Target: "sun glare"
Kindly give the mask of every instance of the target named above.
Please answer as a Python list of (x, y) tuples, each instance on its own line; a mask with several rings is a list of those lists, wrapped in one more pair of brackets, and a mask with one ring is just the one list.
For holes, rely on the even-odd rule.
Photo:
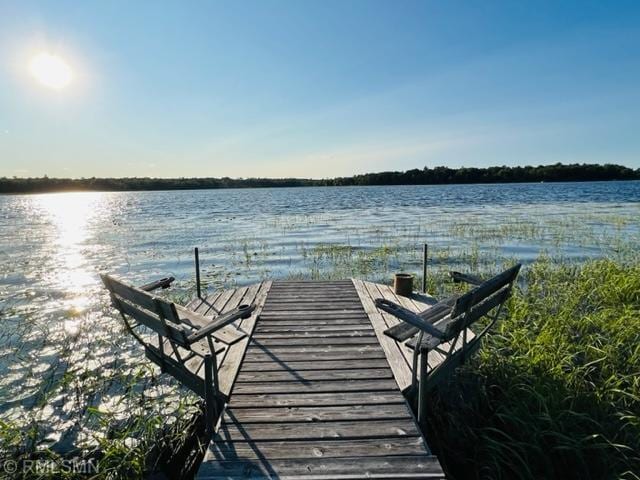
[(56, 55), (44, 52), (42, 52), (32, 57), (29, 67), (31, 73), (39, 83), (49, 88), (56, 89), (62, 89), (69, 85), (73, 77), (73, 73), (71, 68), (63, 59)]
[[(34, 204), (51, 228), (50, 242), (52, 257), (55, 267), (55, 271), (51, 272), (52, 280), (63, 287), (67, 294), (66, 302), (70, 310), (75, 313), (81, 313), (90, 302), (86, 295), (87, 290), (95, 281), (94, 272), (87, 267), (88, 263), (85, 251), (88, 242), (91, 237), (91, 226), (99, 212), (106, 213), (101, 209), (104, 204), (102, 193), (60, 193), (39, 195), (33, 197)], [(73, 323), (65, 326), (68, 331), (73, 330)]]

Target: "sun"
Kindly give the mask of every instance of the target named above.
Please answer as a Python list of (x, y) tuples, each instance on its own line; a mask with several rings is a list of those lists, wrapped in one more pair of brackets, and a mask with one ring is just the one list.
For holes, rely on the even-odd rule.
[(41, 84), (49, 88), (58, 90), (67, 87), (71, 82), (73, 78), (73, 73), (71, 68), (63, 59), (56, 55), (45, 52), (42, 52), (35, 55), (31, 60), (29, 65), (29, 69), (34, 78)]

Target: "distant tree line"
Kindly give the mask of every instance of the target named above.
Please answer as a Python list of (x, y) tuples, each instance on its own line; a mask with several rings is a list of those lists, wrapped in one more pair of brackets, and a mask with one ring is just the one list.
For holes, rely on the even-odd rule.
[(599, 181), (640, 179), (640, 169), (634, 170), (625, 166), (610, 164), (601, 165), (595, 164), (564, 164), (559, 163), (552, 165), (528, 166), (500, 166), (484, 168), (468, 168), (464, 167), (454, 169), (442, 166), (433, 168), (414, 169), (403, 172), (386, 172), (357, 175), (352, 177), (338, 178), (332, 180), (332, 185), (389, 185), (412, 184), (449, 184), (553, 182)]
[(512, 167), (505, 166), (482, 168), (454, 168), (442, 167), (415, 169), (402, 172), (394, 171), (364, 174), (330, 179), (266, 178), (123, 178), (83, 178), (77, 179), (41, 177), (37, 178), (0, 177), (0, 193), (34, 193), (72, 191), (124, 191), (241, 188), (322, 186), (410, 185), (433, 184), (511, 183), (526, 182), (564, 182), (587, 181), (632, 180), (640, 179), (640, 169), (635, 170), (624, 166), (612, 164), (557, 164), (551, 165)]

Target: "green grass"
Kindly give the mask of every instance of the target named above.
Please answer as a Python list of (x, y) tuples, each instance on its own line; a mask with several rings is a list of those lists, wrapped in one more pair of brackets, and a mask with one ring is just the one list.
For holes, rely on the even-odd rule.
[(640, 262), (591, 261), (579, 266), (554, 263), (542, 258), (524, 271), (526, 285), (510, 301), (510, 314), (486, 340), (478, 355), (461, 369), (450, 383), (432, 394), (430, 400), (429, 439), (454, 478), (529, 479), (551, 478), (574, 479), (640, 478)]

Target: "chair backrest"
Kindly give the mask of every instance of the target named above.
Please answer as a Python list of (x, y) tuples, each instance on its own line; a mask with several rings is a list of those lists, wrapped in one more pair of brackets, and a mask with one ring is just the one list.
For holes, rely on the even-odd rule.
[(109, 290), (113, 306), (120, 311), (123, 316), (129, 316), (166, 338), (184, 347), (188, 346), (187, 334), (181, 325), (181, 321), (178, 315), (174, 304), (163, 299), (152, 295), (136, 287), (129, 285), (110, 275), (100, 274), (105, 287)]
[(455, 303), (449, 318), (442, 327), (444, 327), (446, 341), (456, 336), (458, 332), (465, 328), (488, 313), (494, 308), (505, 302), (511, 294), (512, 286), (522, 265), (518, 264), (484, 282), (458, 298)]

